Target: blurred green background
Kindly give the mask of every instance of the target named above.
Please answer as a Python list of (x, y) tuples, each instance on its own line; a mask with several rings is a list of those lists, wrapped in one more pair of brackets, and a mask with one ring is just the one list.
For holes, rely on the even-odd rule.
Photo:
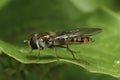
[[(119, 50), (120, 44), (119, 42), (120, 36), (119, 37), (120, 31), (120, 0), (0, 0), (0, 40), (20, 48), (22, 47), (25, 48), (25, 45), (23, 44), (23, 40), (28, 38), (30, 34), (35, 33), (50, 31), (59, 31), (76, 28), (81, 28), (86, 27), (90, 28), (92, 27), (99, 28), (103, 29), (103, 32), (95, 37), (95, 38), (97, 42), (90, 45), (92, 45), (93, 46), (88, 45), (88, 47), (84, 46), (81, 50), (82, 50), (80, 55), (84, 58), (94, 63), (93, 68), (86, 67), (86, 69), (80, 66), (71, 63), (61, 62), (56, 62), (45, 64), (23, 64), (12, 58), (2, 53), (6, 53), (2, 49), (2, 44), (0, 44), (1, 48), (0, 49), (0, 80), (119, 80), (120, 74), (119, 65), (120, 67), (120, 60), (119, 56), (120, 56)], [(89, 70), (90, 70), (94, 72), (95, 70), (95, 73), (90, 72)], [(104, 63), (100, 62), (104, 60)], [(101, 69), (102, 70), (101, 73), (99, 73)], [(98, 74), (97, 71), (97, 67), (98, 69)], [(8, 47), (10, 46), (5, 46)], [(86, 53), (91, 53), (89, 54)], [(92, 61), (97, 61), (95, 62)]]

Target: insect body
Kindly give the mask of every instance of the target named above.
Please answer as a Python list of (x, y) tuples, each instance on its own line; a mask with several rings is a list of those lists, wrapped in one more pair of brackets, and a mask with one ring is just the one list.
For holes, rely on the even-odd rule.
[(50, 48), (57, 48), (55, 47), (65, 48), (70, 52), (72, 53), (74, 59), (76, 59), (73, 53), (76, 51), (72, 51), (68, 46), (69, 45), (78, 44), (82, 44), (87, 43), (95, 41), (91, 38), (89, 37), (99, 32), (101, 32), (101, 29), (97, 28), (79, 28), (77, 29), (71, 30), (59, 32), (46, 32), (37, 34), (33, 34), (30, 38), (30, 39), (24, 41), (24, 43), (28, 43), (28, 45), (33, 49), (31, 50), (35, 49), (39, 49)]
[[(59, 46), (60, 45), (68, 45), (77, 44), (81, 44), (95, 41), (93, 40), (89, 37), (81, 35), (71, 34), (66, 34), (68, 35), (59, 36), (61, 37), (56, 37), (53, 41), (56, 43), (57, 42)], [(56, 45), (58, 45), (56, 44), (54, 44)]]

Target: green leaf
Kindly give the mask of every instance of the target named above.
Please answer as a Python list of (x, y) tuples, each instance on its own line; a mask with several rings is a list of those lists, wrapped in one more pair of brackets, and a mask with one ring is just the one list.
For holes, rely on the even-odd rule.
[[(101, 7), (100, 4), (104, 2), (102, 1), (91, 3), (81, 1), (80, 2), (76, 0), (75, 1), (71, 0), (72, 1), (55, 0), (51, 1), (47, 0), (43, 1), (35, 0), (34, 1), (30, 0), (20, 0), (16, 1), (14, 0), (9, 2), (4, 8), (1, 8), (0, 13), (0, 34), (1, 38), (0, 43), (0, 50), (11, 57), (21, 62), (26, 64), (35, 63), (43, 64), (47, 63), (56, 62), (57, 60), (55, 52), (61, 57), (59, 61), (71, 63), (78, 65), (83, 67), (91, 72), (101, 73), (111, 75), (116, 77), (120, 77), (120, 59), (119, 48), (120, 46), (119, 42), (120, 36), (119, 38), (120, 24), (120, 15), (115, 12), (109, 7), (112, 3), (104, 4)], [(30, 48), (25, 45), (23, 45), (23, 40), (25, 39), (34, 32), (38, 33), (40, 32), (55, 31), (59, 31), (77, 28), (86, 28), (84, 27), (93, 28), (91, 27), (99, 28), (103, 29), (103, 32), (99, 34), (92, 37), (95, 41), (94, 43), (79, 45), (74, 45), (70, 46), (71, 49), (76, 51), (80, 51), (80, 53), (76, 53), (75, 55), (78, 60), (79, 61), (77, 61), (73, 59), (71, 54), (66, 50), (65, 49), (57, 48), (56, 52), (53, 51), (55, 50), (49, 49), (47, 48), (41, 51), (40, 52), (40, 56), (38, 56), (39, 54), (39, 50), (34, 50), (31, 54), (30, 52)], [(82, 2), (85, 4), (89, 4), (91, 5), (82, 5)], [(98, 6), (96, 3), (98, 3), (101, 2)]]

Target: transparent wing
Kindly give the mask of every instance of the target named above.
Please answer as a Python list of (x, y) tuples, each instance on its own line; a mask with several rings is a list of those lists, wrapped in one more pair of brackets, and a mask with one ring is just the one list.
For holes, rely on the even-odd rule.
[(78, 29), (67, 30), (69, 31), (56, 32), (57, 35), (55, 36), (59, 36), (67, 34), (76, 34), (88, 36), (91, 36), (101, 32), (103, 30), (99, 28), (76, 28)]
[(71, 38), (79, 35), (73, 34), (69, 34), (69, 36), (65, 34), (64, 35), (58, 36), (55, 37), (54, 40), (62, 38), (66, 39), (66, 38), (70, 37)]

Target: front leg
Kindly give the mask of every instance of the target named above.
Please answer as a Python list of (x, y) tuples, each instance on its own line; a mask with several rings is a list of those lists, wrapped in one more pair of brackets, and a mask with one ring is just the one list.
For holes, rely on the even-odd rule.
[(39, 50), (38, 55), (38, 61), (40, 59), (41, 55), (41, 50), (45, 49), (43, 47), (41, 48), (37, 48), (39, 49), (38, 52)]

